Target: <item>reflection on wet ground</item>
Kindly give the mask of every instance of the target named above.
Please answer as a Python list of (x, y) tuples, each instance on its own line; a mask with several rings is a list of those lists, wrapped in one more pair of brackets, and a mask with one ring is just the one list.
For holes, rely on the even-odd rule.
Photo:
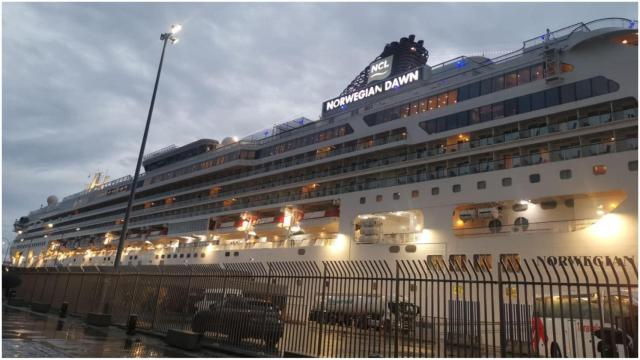
[(46, 315), (33, 313), (26, 309), (12, 307), (3, 305), (2, 310), (2, 357), (9, 357), (215, 357), (228, 356), (208, 350), (197, 352), (190, 352), (170, 347), (164, 343), (162, 339), (138, 334), (131, 336), (127, 336), (124, 330), (115, 327), (101, 328), (85, 325), (82, 319), (73, 318), (59, 319), (53, 314)]

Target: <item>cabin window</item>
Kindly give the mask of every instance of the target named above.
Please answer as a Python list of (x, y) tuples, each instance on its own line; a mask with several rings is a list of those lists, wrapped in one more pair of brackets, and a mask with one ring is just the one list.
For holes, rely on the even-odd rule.
[(565, 169), (560, 171), (560, 178), (564, 180), (566, 179), (570, 179), (572, 176), (572, 171), (569, 169)]
[(365, 204), (366, 202), (366, 197), (360, 197), (360, 201), (359, 199), (360, 204)]
[(628, 163), (628, 167), (629, 171), (637, 171), (638, 167), (638, 161), (636, 160), (632, 161), (629, 161)]
[(507, 178), (502, 178), (502, 186), (507, 187), (511, 186), (512, 184), (512, 178), (510, 177), (505, 177)]
[(542, 201), (540, 205), (541, 205), (541, 208), (545, 210), (554, 209), (557, 207), (557, 202), (554, 200), (550, 200), (546, 201)]
[(450, 255), (449, 258), (449, 265), (450, 271), (462, 271), (466, 272), (467, 271), (466, 262), (467, 264), (467, 259), (466, 255)]
[(383, 200), (383, 196), (381, 195), (377, 195), (376, 198), (376, 202), (382, 202)]
[(519, 272), (521, 271), (520, 262), (520, 256), (517, 254), (500, 254), (500, 262), (505, 270), (511, 272)]
[(576, 83), (576, 99), (579, 100), (587, 98), (591, 96), (591, 81), (590, 79), (586, 79)]
[(518, 85), (521, 85), (529, 82), (530, 80), (530, 70), (529, 68), (526, 68), (518, 70), (517, 77)]
[(457, 193), (461, 191), (461, 185), (459, 184), (454, 184), (452, 187), (452, 191), (455, 193)]
[(487, 271), (485, 270), (491, 271), (492, 269), (492, 255), (488, 254), (476, 254), (474, 255), (473, 256), (473, 260), (474, 266), (477, 271)]
[(394, 192), (396, 193), (393, 193), (393, 199), (395, 200), (399, 200), (400, 198), (400, 194), (398, 192)]
[(204, 258), (205, 257), (205, 253), (201, 253), (201, 258)]
[(405, 251), (409, 253), (415, 253), (417, 248), (416, 249), (416, 245), (408, 245), (405, 247)]
[(486, 181), (478, 181), (477, 184), (477, 189), (486, 189)]
[(561, 87), (560, 92), (561, 103), (566, 103), (576, 101), (576, 91), (575, 84), (569, 84)]
[(439, 194), (439, 187), (432, 187), (431, 190), (431, 194), (434, 195), (434, 196)]
[(566, 199), (564, 202), (565, 206), (568, 208), (573, 208), (575, 204), (574, 203), (574, 199)]
[(540, 174), (536, 173), (537, 174), (531, 174), (529, 175), (529, 179), (530, 183), (539, 183), (541, 179)]
[(593, 167), (593, 174), (596, 175), (602, 175), (606, 174), (607, 170), (607, 167), (604, 165), (596, 165), (594, 166)]

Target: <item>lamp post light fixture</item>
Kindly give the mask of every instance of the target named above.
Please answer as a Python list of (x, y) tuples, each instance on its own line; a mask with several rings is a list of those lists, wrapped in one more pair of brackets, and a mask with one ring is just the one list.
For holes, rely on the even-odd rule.
[(126, 210), (124, 218), (122, 230), (120, 235), (116, 254), (114, 262), (114, 268), (118, 268), (120, 264), (120, 260), (126, 239), (128, 229), (128, 225), (134, 197), (143, 157), (154, 106), (166, 47), (168, 41), (175, 45), (178, 41), (178, 39), (175, 35), (183, 28), (180, 24), (173, 24), (170, 29), (169, 32), (161, 34), (160, 39), (163, 43), (161, 55), (156, 78), (153, 92), (147, 118), (144, 132), (134, 175), (132, 182)]

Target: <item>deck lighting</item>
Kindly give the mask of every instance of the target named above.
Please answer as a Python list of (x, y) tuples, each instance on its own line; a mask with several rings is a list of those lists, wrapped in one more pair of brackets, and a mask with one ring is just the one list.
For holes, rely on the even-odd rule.
[(24, 232), (22, 230), (18, 230), (18, 234), (20, 235)]
[(74, 230), (78, 231), (82, 230), (78, 227)]
[(48, 229), (49, 228), (52, 228), (54, 226), (53, 223), (51, 223), (47, 224)]

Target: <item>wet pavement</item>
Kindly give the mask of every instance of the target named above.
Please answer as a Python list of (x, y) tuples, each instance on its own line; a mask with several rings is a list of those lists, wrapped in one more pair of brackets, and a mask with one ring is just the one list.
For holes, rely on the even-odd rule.
[(70, 317), (61, 320), (55, 314), (40, 314), (32, 312), (28, 309), (2, 305), (2, 357), (155, 357), (228, 357), (229, 355), (205, 349), (198, 352), (191, 352), (171, 347), (165, 344), (163, 339), (139, 334), (127, 337), (125, 330), (113, 327), (103, 328), (86, 325), (82, 319)]

